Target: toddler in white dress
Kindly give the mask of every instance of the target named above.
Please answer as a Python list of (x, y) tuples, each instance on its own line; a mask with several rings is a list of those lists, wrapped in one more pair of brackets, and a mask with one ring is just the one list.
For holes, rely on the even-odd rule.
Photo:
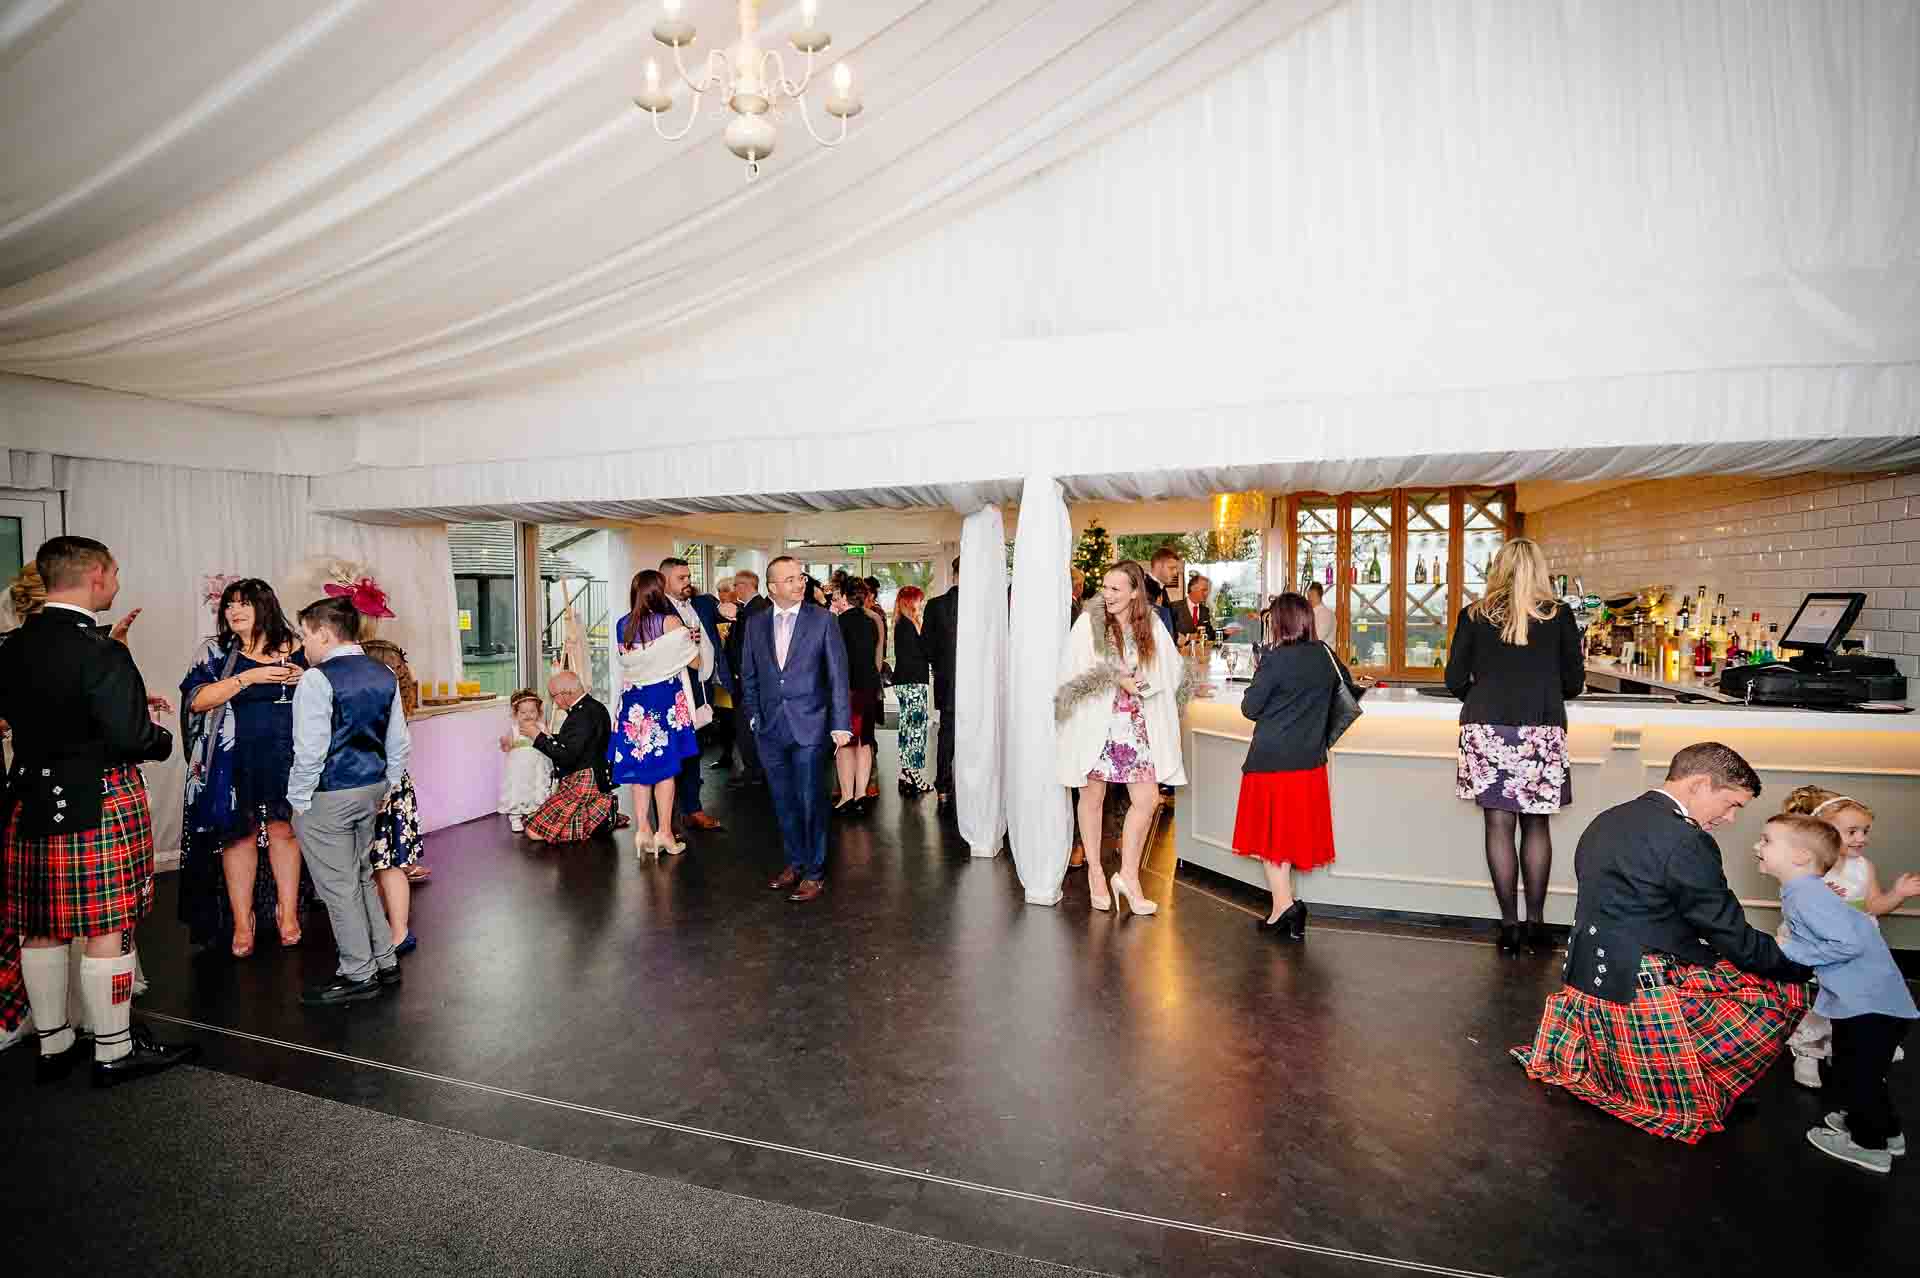
[(525, 817), (539, 809), (553, 791), (553, 767), (549, 757), (533, 748), (533, 742), (542, 730), (543, 702), (530, 688), (513, 693), (510, 704), (513, 716), (513, 730), (510, 740), (501, 746), (507, 757), (502, 779), (498, 811), (509, 816), (510, 828), (517, 833), (524, 832)]

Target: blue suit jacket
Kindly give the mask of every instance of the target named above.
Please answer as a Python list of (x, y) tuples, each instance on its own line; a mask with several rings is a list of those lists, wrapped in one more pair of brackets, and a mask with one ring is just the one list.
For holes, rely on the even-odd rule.
[(785, 669), (777, 661), (774, 638), (775, 609), (760, 610), (747, 621), (748, 631), (742, 654), (742, 686), (757, 737), (775, 744), (827, 745), (831, 733), (851, 730), (847, 655), (834, 616), (825, 609), (803, 603), (796, 618)]
[(718, 630), (721, 619), (718, 599), (710, 594), (696, 594), (689, 602), (701, 622), (715, 656), (716, 668), (712, 675), (721, 688), (730, 688), (734, 681)]

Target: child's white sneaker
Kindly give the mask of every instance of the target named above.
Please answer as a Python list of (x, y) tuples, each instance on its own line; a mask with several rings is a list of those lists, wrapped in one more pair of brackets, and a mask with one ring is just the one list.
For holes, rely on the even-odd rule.
[(509, 819), (510, 829), (515, 833), (524, 833), (525, 827), (524, 818), (518, 814), (510, 814)]
[[(1843, 1110), (1826, 1113), (1823, 1122), (1828, 1130), (1851, 1136), (1846, 1114)], [(1904, 1157), (1907, 1151), (1907, 1143), (1904, 1134), (1889, 1137), (1887, 1143), (1887, 1153), (1893, 1157)]]
[(1802, 1086), (1813, 1089), (1820, 1089), (1823, 1085), (1819, 1070), (1819, 1063), (1817, 1058), (1794, 1056), (1792, 1069), (1794, 1082)]
[(1855, 1145), (1848, 1135), (1833, 1131), (1825, 1126), (1808, 1130), (1807, 1138), (1814, 1147), (1829, 1156), (1871, 1172), (1886, 1174), (1891, 1171), (1892, 1157), (1887, 1150), (1871, 1150)]

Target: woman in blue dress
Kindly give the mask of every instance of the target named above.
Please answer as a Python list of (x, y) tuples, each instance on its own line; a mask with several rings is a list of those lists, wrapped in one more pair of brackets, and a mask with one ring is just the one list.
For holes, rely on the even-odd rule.
[(682, 761), (699, 753), (692, 699), (686, 672), (700, 649), (667, 598), (663, 574), (645, 569), (634, 577), (630, 593), (630, 611), (618, 625), (619, 662), (623, 669), (623, 690), (609, 746), (613, 783), (632, 786), (635, 854), (683, 852), (686, 845), (674, 841), (671, 830), (675, 785)]
[[(282, 946), (298, 945), (314, 888), (302, 864), (285, 793), (292, 761), (292, 697), (307, 662), (271, 587), (261, 579), (241, 579), (224, 588), (216, 612), (217, 628), (181, 684), (184, 752), (188, 761), (178, 914), (196, 944), (228, 943), (234, 958), (253, 953), (258, 912), (272, 911)], [(257, 873), (263, 850), (271, 865), (271, 877)]]

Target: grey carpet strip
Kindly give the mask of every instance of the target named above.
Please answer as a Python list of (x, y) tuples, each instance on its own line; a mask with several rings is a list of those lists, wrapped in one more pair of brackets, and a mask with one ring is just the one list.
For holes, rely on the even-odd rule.
[(1167, 1218), (960, 1179), (840, 1155), (571, 1102), (419, 1070), (161, 1013), (142, 1012), (143, 1017), (197, 1030), (224, 1035), (510, 1099), (711, 1140), (735, 1144), (948, 1187), (1042, 1205), (1361, 1264), (1449, 1278), (1500, 1278), (1488, 1273), (1331, 1247)]

